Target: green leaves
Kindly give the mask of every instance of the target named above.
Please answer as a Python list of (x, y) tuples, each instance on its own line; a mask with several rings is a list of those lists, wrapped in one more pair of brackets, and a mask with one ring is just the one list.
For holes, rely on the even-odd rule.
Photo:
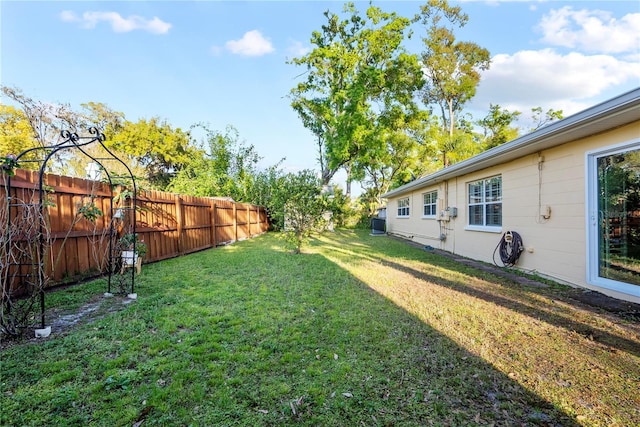
[(261, 158), (255, 150), (254, 145), (247, 145), (240, 140), (238, 131), (229, 125), (223, 133), (211, 129), (206, 125), (200, 124), (193, 127), (205, 131), (204, 149), (198, 149), (176, 174), (169, 187), (171, 191), (201, 196), (222, 196), (231, 197), (237, 201), (252, 202), (252, 190), (257, 172), (257, 164)]
[(283, 209), (285, 240), (295, 253), (300, 253), (303, 245), (311, 234), (322, 224), (324, 212), (327, 208), (327, 201), (323, 195), (321, 183), (313, 171), (309, 170), (304, 170), (295, 174), (288, 174), (283, 177), (283, 184), (287, 191), (283, 198), (284, 202)]
[[(25, 114), (20, 110), (12, 106), (6, 105), (0, 105), (0, 155), (5, 156), (3, 162), (3, 167), (7, 174), (9, 170), (13, 170), (17, 165), (10, 167), (4, 167), (8, 162), (9, 155), (18, 155), (28, 149), (38, 146), (38, 142), (33, 135), (33, 131)], [(20, 167), (34, 168), (36, 164), (26, 163)]]
[[(422, 22), (426, 28), (426, 37), (423, 38), (424, 50), (421, 57), (427, 79), (427, 83), (422, 94), (423, 102), (427, 105), (438, 106), (441, 113), (442, 125), (452, 137), (457, 124), (456, 117), (462, 110), (464, 104), (474, 96), (476, 88), (480, 80), (480, 71), (488, 69), (490, 65), (490, 55), (489, 51), (472, 42), (456, 41), (453, 29), (442, 22), (444, 17), (452, 26), (463, 27), (466, 23), (469, 17), (461, 11), (460, 7), (451, 7), (446, 0), (430, 0), (427, 4), (421, 7), (421, 15), (416, 16), (416, 21)], [(443, 156), (447, 167), (447, 152)]]
[(96, 206), (93, 201), (83, 205), (78, 209), (77, 215), (78, 215), (86, 219), (92, 223), (94, 223), (99, 217), (103, 216), (102, 210)]
[(116, 130), (106, 142), (108, 146), (126, 154), (134, 161), (145, 167), (146, 178), (153, 187), (160, 189), (166, 189), (174, 173), (188, 163), (197, 150), (191, 144), (190, 135), (179, 128), (174, 129), (169, 123), (157, 117), (149, 119), (141, 119), (137, 122), (124, 121), (120, 129)]
[(318, 31), (312, 32), (311, 43), (316, 46), (307, 56), (293, 59), (292, 64), (307, 66), (306, 79), (291, 90), (292, 106), (306, 127), (318, 137), (318, 150), (322, 172), (322, 183), (327, 184), (338, 169), (351, 165), (356, 165), (365, 156), (372, 157), (380, 140), (379, 135), (387, 131), (394, 122), (384, 118), (392, 111), (415, 111), (412, 94), (422, 85), (422, 75), (416, 55), (407, 54), (401, 44), (408, 30), (410, 21), (393, 13), (386, 13), (374, 6), (370, 6), (363, 17), (351, 2), (344, 6), (346, 18), (342, 20), (330, 11), (325, 12), (327, 23)]
[(511, 112), (496, 105), (491, 104), (489, 114), (479, 121), (478, 124), (483, 127), (485, 136), (484, 145), (485, 150), (495, 147), (511, 140), (518, 136), (519, 131), (517, 127), (513, 127), (512, 123), (522, 114), (518, 111)]
[(15, 176), (15, 170), (19, 165), (17, 158), (14, 154), (8, 154), (4, 157), (0, 158), (0, 172), (1, 172), (9, 176)]

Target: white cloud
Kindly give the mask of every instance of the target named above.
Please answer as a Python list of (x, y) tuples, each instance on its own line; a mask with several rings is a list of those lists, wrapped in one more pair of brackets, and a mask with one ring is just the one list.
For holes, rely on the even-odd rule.
[(610, 12), (597, 10), (574, 10), (569, 5), (560, 9), (551, 11), (543, 17), (537, 29), (543, 33), (541, 41), (556, 46), (579, 49), (588, 52), (611, 53), (637, 52), (640, 41), (640, 13), (630, 13), (619, 19), (614, 18)]
[(493, 58), (490, 70), (484, 72), (477, 93), (472, 102), (477, 109), (486, 111), (491, 103), (500, 105), (511, 110), (516, 109), (524, 113), (529, 111), (531, 107), (539, 106), (543, 108), (564, 109), (565, 116), (576, 112), (592, 104), (589, 99), (617, 86), (640, 80), (640, 65), (636, 62), (629, 62), (606, 55), (586, 55), (574, 52), (563, 56), (551, 48), (538, 51), (521, 51), (512, 55), (504, 54), (497, 55)]
[(300, 42), (295, 40), (291, 40), (289, 45), (287, 49), (288, 54), (294, 57), (300, 57), (305, 55), (310, 52), (311, 49), (309, 47), (305, 46)]
[(70, 11), (64, 11), (60, 13), (60, 17), (62, 21), (67, 22), (74, 22), (78, 20), (78, 18), (74, 12)]
[(79, 17), (75, 12), (69, 11), (64, 11), (59, 15), (63, 22), (74, 22), (79, 23), (82, 28), (89, 29), (94, 29), (99, 22), (106, 22), (110, 24), (113, 31), (118, 33), (129, 32), (135, 30), (141, 30), (149, 32), (153, 34), (166, 34), (172, 26), (171, 24), (163, 21), (157, 17), (154, 17), (150, 20), (140, 16), (132, 15), (126, 18), (122, 17), (118, 12), (97, 12), (95, 11), (85, 12)]
[(490, 104), (497, 104), (511, 111), (521, 111), (523, 117), (529, 116), (531, 108), (540, 107), (545, 111), (549, 109), (563, 110), (565, 117), (585, 109), (603, 100), (603, 96), (615, 96), (632, 87), (637, 87), (640, 80), (640, 30), (640, 13), (631, 13), (617, 19), (611, 12), (592, 10), (576, 10), (569, 6), (547, 12), (535, 28), (542, 34), (540, 41), (547, 47), (539, 50), (524, 50), (509, 54), (497, 54), (492, 59), (491, 68), (483, 73), (476, 95), (467, 106), (474, 116), (481, 117), (487, 112)]
[(225, 47), (234, 54), (245, 56), (261, 56), (272, 52), (275, 50), (269, 39), (265, 38), (258, 30), (253, 30), (245, 33), (241, 39), (237, 40), (231, 40), (226, 42)]

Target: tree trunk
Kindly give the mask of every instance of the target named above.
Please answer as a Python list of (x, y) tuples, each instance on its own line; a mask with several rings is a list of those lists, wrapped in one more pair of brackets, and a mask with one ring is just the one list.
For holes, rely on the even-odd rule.
[(349, 199), (351, 195), (351, 185), (352, 181), (351, 176), (351, 165), (344, 166), (347, 173), (346, 184), (346, 195), (347, 199)]
[[(452, 100), (448, 100), (449, 112), (449, 133), (450, 147), (452, 144), (454, 132), (454, 128), (455, 114), (453, 110), (453, 102)], [(445, 152), (443, 156), (443, 165), (445, 168), (449, 166), (449, 161), (446, 154), (446, 149)]]

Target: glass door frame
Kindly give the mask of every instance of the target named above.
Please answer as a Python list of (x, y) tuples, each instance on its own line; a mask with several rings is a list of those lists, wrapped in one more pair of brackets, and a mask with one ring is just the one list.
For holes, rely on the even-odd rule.
[(599, 248), (600, 242), (598, 194), (598, 167), (597, 163), (600, 158), (640, 149), (640, 138), (611, 146), (590, 151), (586, 153), (586, 201), (585, 205), (586, 209), (585, 217), (586, 219), (587, 241), (587, 283), (594, 286), (638, 297), (640, 297), (640, 286), (607, 278), (600, 276), (600, 259)]

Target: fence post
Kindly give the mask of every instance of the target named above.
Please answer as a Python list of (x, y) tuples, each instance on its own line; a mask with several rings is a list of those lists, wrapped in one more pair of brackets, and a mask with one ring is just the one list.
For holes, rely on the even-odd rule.
[(246, 207), (247, 213), (247, 217), (248, 231), (247, 229), (248, 238), (252, 237), (251, 228), (251, 204), (247, 204), (247, 209)]
[(217, 246), (216, 237), (216, 205), (215, 200), (210, 200), (211, 206), (210, 214), (211, 218), (211, 237), (212, 247), (216, 247)]
[(238, 238), (238, 231), (237, 208), (237, 204), (234, 200), (233, 203), (233, 211), (232, 209), (233, 217), (233, 222), (234, 238), (234, 242), (237, 242)]
[(182, 200), (180, 197), (176, 197), (175, 201), (176, 207), (176, 211), (177, 233), (178, 234), (177, 241), (177, 250), (179, 254), (183, 254), (182, 247), (183, 230), (184, 222), (184, 213), (183, 209)]

